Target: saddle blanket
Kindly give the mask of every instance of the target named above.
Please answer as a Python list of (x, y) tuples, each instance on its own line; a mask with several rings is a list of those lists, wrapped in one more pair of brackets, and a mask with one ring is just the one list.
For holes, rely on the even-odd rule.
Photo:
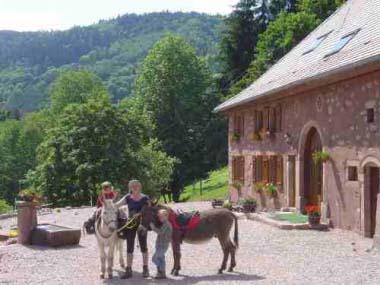
[(200, 216), (199, 212), (178, 213), (171, 211), (169, 215), (169, 222), (171, 223), (172, 227), (178, 230), (184, 231), (188, 231), (193, 229), (197, 227), (200, 222)]

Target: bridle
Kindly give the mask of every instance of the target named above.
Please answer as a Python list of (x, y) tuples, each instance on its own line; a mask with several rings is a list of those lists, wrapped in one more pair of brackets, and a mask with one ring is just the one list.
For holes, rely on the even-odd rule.
[(117, 230), (113, 231), (109, 236), (104, 236), (99, 229), (100, 229), (100, 223), (103, 222), (108, 229), (110, 227), (108, 226), (112, 223), (116, 223), (117, 226), (117, 219), (113, 219), (109, 221), (106, 222), (103, 218), (102, 220), (102, 216), (100, 215), (97, 220), (96, 222), (97, 224), (98, 231), (97, 231), (101, 237), (105, 239), (109, 239), (116, 231), (117, 233)]

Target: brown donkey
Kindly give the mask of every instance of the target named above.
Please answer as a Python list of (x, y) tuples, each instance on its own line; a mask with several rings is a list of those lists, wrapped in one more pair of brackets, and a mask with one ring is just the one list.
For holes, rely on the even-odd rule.
[[(174, 266), (171, 273), (177, 277), (181, 268), (180, 262), (181, 254), (181, 250), (180, 246), (183, 241), (192, 244), (197, 244), (208, 241), (214, 237), (218, 238), (223, 252), (223, 259), (222, 264), (219, 270), (220, 275), (226, 269), (229, 255), (231, 255), (230, 266), (228, 271), (232, 272), (235, 266), (236, 266), (235, 253), (238, 246), (238, 223), (237, 218), (233, 213), (226, 209), (213, 209), (200, 212), (200, 220), (198, 225), (193, 229), (183, 231), (173, 226), (172, 246), (174, 259)], [(150, 229), (150, 223), (158, 224), (157, 212), (161, 209), (166, 209), (171, 214), (175, 213), (171, 208), (161, 205), (156, 205), (144, 206), (141, 213), (142, 217), (140, 230), (145, 230)], [(230, 231), (235, 221), (234, 242), (230, 239)]]

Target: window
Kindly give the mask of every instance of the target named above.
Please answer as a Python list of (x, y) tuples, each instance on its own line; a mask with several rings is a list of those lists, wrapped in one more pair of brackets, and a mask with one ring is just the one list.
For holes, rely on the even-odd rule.
[(367, 123), (374, 123), (375, 121), (375, 113), (374, 108), (370, 108), (368, 109), (367, 110)]
[(265, 107), (264, 109), (263, 116), (263, 127), (265, 130), (266, 131), (270, 129), (270, 109), (269, 107)]
[(232, 162), (232, 169), (233, 181), (236, 182), (244, 182), (244, 172), (245, 174), (244, 165), (245, 161), (243, 156), (239, 156), (237, 157), (233, 157)]
[(244, 116), (243, 114), (239, 114), (234, 116), (234, 135), (238, 135), (240, 137), (244, 135)]
[(254, 116), (255, 123), (254, 121), (255, 128), (255, 132), (257, 133), (260, 132), (263, 127), (263, 112), (261, 111), (255, 111)]
[(358, 181), (358, 174), (357, 167), (355, 166), (349, 166), (348, 169), (348, 180), (351, 181)]
[(309, 49), (308, 49), (302, 54), (304, 55), (309, 53), (313, 51), (321, 45), (321, 44), (328, 36), (332, 31), (329, 32), (321, 36), (316, 39), (315, 40)]
[(337, 53), (345, 47), (354, 37), (360, 30), (360, 29), (357, 30), (347, 35), (342, 37), (334, 46), (332, 50), (328, 54), (327, 53), (325, 57), (327, 57), (336, 53)]
[(281, 105), (277, 105), (275, 109), (275, 120), (276, 120), (275, 124), (275, 128), (277, 131), (281, 131), (282, 129), (282, 112)]
[(282, 185), (283, 181), (283, 159), (281, 155), (274, 155), (270, 156), (252, 156), (252, 183), (271, 183), (279, 185)]

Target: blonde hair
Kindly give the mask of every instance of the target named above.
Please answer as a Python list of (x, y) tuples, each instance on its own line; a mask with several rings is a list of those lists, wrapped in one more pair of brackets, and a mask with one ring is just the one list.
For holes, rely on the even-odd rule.
[(158, 212), (159, 215), (164, 215), (162, 216), (168, 217), (168, 211), (164, 209), (160, 209)]
[(142, 187), (142, 185), (140, 181), (138, 180), (131, 180), (130, 182), (129, 180), (128, 186), (129, 190), (133, 185), (139, 185), (141, 189)]
[(112, 188), (112, 186), (111, 182), (105, 181), (107, 182), (103, 182), (101, 185), (102, 189), (106, 188), (110, 187), (108, 188)]

